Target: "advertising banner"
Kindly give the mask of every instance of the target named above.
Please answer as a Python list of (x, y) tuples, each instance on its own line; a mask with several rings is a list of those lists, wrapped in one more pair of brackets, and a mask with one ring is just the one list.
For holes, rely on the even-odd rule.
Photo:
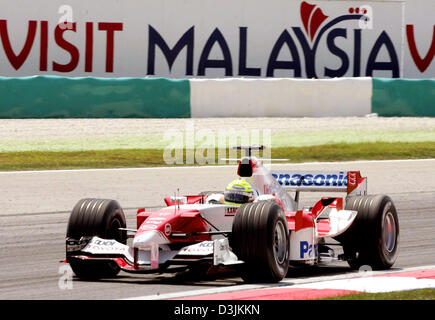
[(435, 1), (427, 0), (397, 1), (382, 1), (218, 0), (95, 0), (91, 1), (65, 0), (6, 0), (0, 2), (0, 76), (16, 77), (38, 75), (113, 77), (217, 78), (226, 77), (328, 78), (341, 77), (396, 77), (426, 78), (435, 77), (435, 23), (434, 19)]

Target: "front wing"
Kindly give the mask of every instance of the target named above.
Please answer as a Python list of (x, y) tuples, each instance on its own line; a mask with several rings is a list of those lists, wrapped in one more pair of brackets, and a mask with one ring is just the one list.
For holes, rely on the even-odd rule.
[[(148, 273), (164, 271), (177, 270), (181, 267), (185, 268), (193, 264), (203, 263), (207, 263), (217, 266), (229, 266), (244, 263), (230, 250), (227, 238), (219, 239), (211, 241), (205, 241), (189, 245), (177, 250), (171, 250), (169, 246), (164, 245), (152, 247), (146, 250), (140, 250), (110, 239), (104, 239), (97, 237), (90, 237), (86, 238), (82, 237), (80, 240), (70, 239), (66, 239), (66, 250), (67, 256), (66, 263), (75, 259), (88, 260), (109, 260), (114, 262), (124, 271), (129, 272)], [(173, 268), (175, 266), (179, 268)]]

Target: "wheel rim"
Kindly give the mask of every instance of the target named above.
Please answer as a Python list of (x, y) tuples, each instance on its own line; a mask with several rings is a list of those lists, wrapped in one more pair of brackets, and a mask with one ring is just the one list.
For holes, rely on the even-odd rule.
[(384, 218), (383, 225), (383, 242), (386, 249), (390, 254), (395, 248), (396, 244), (396, 235), (397, 233), (395, 220), (393, 215), (391, 212), (387, 212)]
[(273, 249), (275, 260), (278, 264), (282, 264), (285, 260), (286, 259), (287, 245), (286, 233), (285, 228), (282, 222), (278, 221), (275, 228), (274, 234), (273, 245)]

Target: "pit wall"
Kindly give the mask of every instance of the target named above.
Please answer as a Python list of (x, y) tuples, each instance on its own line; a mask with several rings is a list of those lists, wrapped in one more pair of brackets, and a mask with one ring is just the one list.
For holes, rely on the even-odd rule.
[(161, 78), (69, 78), (54, 76), (35, 76), (31, 77), (15, 78), (0, 77), (0, 118), (168, 118), (223, 117), (318, 117), (363, 116), (373, 113), (383, 116), (398, 116), (435, 117), (435, 79), (393, 79), (364, 77), (356, 78), (310, 79), (275, 78), (259, 79), (234, 78), (214, 79), (183, 79), (177, 80)]

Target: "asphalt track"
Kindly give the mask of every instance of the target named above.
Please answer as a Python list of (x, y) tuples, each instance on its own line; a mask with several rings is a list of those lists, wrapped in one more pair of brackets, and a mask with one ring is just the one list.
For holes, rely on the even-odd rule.
[[(115, 199), (121, 203), (126, 214), (128, 226), (134, 227), (136, 208), (144, 206), (151, 210), (163, 205), (163, 196), (174, 194), (179, 187), (181, 194), (196, 193), (203, 190), (222, 190), (228, 182), (235, 178), (235, 166), (224, 167), (115, 169), (25, 172), (0, 172), (0, 251), (0, 299), (112, 299), (169, 294), (204, 289), (211, 291), (244, 284), (235, 274), (200, 279), (191, 274), (134, 275), (122, 273), (115, 279), (97, 281), (82, 281), (74, 277), (71, 282), (65, 282), (59, 261), (64, 259), (64, 239), (70, 210), (79, 199), (86, 197), (95, 197)], [(388, 194), (393, 200), (398, 210), (401, 230), (400, 237), (400, 253), (394, 269), (435, 264), (435, 159), (407, 161), (365, 161), (324, 164), (278, 164), (275, 168), (288, 169), (361, 170), (362, 174), (368, 177), (368, 189), (371, 194)], [(289, 272), (287, 280), (301, 281), (309, 277), (321, 278), (332, 275), (341, 275), (349, 272), (346, 263), (338, 263), (333, 266), (302, 270), (296, 269)], [(302, 203), (310, 203), (323, 194), (302, 194)], [(72, 288), (62, 287), (66, 284), (71, 284)]]

